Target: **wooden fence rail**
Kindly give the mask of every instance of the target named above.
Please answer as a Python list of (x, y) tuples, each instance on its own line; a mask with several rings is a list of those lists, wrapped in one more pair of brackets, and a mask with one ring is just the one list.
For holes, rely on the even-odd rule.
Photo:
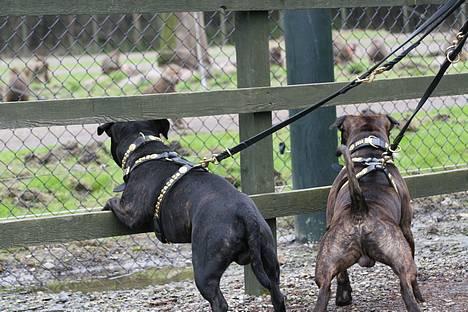
[(296, 9), (323, 8), (358, 7), (393, 6), (431, 4), (440, 4), (444, 0), (387, 0), (383, 1), (365, 0), (246, 0), (186, 0), (182, 1), (170, 0), (135, 0), (131, 1), (125, 0), (102, 0), (98, 1), (92, 0), (38, 0), (34, 1), (28, 0), (0, 0), (0, 16), (16, 15), (63, 15), (84, 14), (88, 15), (130, 13), (151, 13), (162, 12), (215, 11), (221, 10), (232, 11), (250, 11), (273, 10)]
[[(97, 211), (65, 215), (5, 220), (0, 222), (0, 249), (64, 242), (119, 236), (142, 233), (152, 231), (152, 228), (142, 229), (134, 231), (128, 229), (115, 218), (110, 211)], [(250, 196), (259, 208), (266, 219), (289, 216), (321, 210), (325, 208), (330, 186), (279, 193), (273, 193), (254, 195)], [(410, 190), (412, 198), (464, 191), (468, 188), (468, 169), (459, 169), (444, 172), (425, 174), (405, 178)]]
[[(172, 118), (191, 117), (227, 114), (250, 113), (264, 111), (298, 109), (307, 107), (340, 88), (345, 83), (321, 83), (313, 84), (278, 87), (267, 87), (247, 88), (219, 91), (110, 97), (74, 99), (0, 103), (0, 128), (39, 127), (43, 126), (99, 123), (109, 121), (122, 121), (157, 118)], [(342, 105), (413, 99), (420, 97), (433, 77), (416, 77), (410, 78), (388, 79), (362, 85), (352, 90), (344, 96), (338, 97), (326, 106)], [(468, 74), (459, 74), (447, 75), (436, 90), (433, 96), (446, 96), (468, 94)]]

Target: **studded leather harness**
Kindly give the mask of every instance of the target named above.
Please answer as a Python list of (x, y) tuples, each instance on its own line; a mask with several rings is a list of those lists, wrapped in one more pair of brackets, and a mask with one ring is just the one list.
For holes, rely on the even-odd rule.
[[(384, 140), (378, 137), (372, 135), (356, 141), (349, 145), (348, 149), (351, 155), (355, 151), (364, 147), (368, 147), (370, 146), (374, 148), (379, 149), (384, 151), (381, 158), (371, 157), (353, 157), (352, 160), (353, 163), (358, 163), (365, 166), (361, 171), (356, 174), (356, 177), (358, 180), (368, 174), (375, 171), (382, 171), (386, 176), (390, 185), (391, 185), (399, 196), (399, 192), (394, 178), (387, 168), (386, 164), (393, 164), (393, 157), (385, 153), (389, 150), (389, 144)], [(347, 185), (349, 181), (347, 181), (341, 186), (340, 190)]]
[(167, 195), (178, 181), (189, 172), (195, 169), (203, 171), (208, 171), (200, 165), (196, 165), (183, 158), (175, 152), (171, 151), (148, 154), (140, 157), (133, 162), (133, 164), (127, 164), (130, 155), (140, 147), (147, 143), (157, 141), (162, 142), (161, 138), (154, 136), (140, 133), (139, 137), (130, 145), (123, 157), (121, 167), (124, 174), (123, 178), (125, 183), (114, 189), (115, 192), (121, 192), (125, 189), (129, 176), (133, 170), (145, 162), (158, 160), (171, 162), (182, 166), (166, 180), (164, 186), (157, 195), (154, 210), (154, 218), (153, 218), (156, 237), (163, 243), (169, 243), (164, 233), (163, 226), (161, 220), (161, 208)]

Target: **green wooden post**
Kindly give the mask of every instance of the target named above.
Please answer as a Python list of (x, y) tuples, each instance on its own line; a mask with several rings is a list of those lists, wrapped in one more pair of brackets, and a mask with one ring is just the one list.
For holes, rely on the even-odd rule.
[[(314, 9), (312, 10), (294, 10), (286, 11), (284, 18), (286, 47), (288, 84), (293, 84), (334, 81), (331, 24), (330, 13), (328, 9)], [(331, 165), (337, 162), (335, 154), (337, 143), (337, 136), (335, 130), (330, 131), (328, 127), (336, 118), (336, 112), (334, 107), (321, 108), (291, 125), (291, 150), (293, 177), (293, 188), (298, 189), (331, 184), (336, 174)], [(318, 241), (325, 230), (325, 211), (297, 216), (295, 224), (296, 228), (296, 236), (299, 241)], [(290, 114), (297, 112), (291, 109)]]
[[(237, 84), (239, 88), (249, 87), (270, 86), (269, 52), (268, 45), (269, 32), (268, 23), (268, 11), (252, 11), (250, 12), (236, 12), (236, 34)], [(248, 194), (274, 192), (273, 159), (272, 140), (270, 136), (241, 153), (241, 179), (242, 191)], [(243, 140), (271, 126), (272, 122), (271, 112), (260, 112), (239, 114), (240, 140)], [(245, 266), (245, 290), (248, 295), (260, 295), (263, 291), (261, 286), (256, 279), (250, 267)], [(268, 220), (274, 234), (276, 232), (276, 219)]]

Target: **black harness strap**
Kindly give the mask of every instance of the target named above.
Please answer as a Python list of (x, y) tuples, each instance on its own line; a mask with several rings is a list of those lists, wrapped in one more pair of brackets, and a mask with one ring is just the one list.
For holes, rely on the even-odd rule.
[[(219, 162), (238, 153), (275, 132), (285, 127), (315, 110), (337, 97), (346, 93), (363, 82), (372, 80), (375, 75), (391, 69), (409, 53), (419, 45), (425, 37), (426, 37), (452, 13), (466, 1), (464, 0), (449, 0), (444, 4), (425, 22), (420, 26), (410, 35), (408, 39), (388, 55), (382, 60), (374, 65), (364, 73), (334, 93), (323, 99), (317, 103), (301, 111), (287, 119), (269, 128), (246, 140), (231, 148), (227, 149), (221, 153), (213, 156), (208, 162)], [(417, 41), (408, 47), (400, 54), (392, 60), (387, 62), (388, 59), (405, 46), (418, 35), (422, 35)], [(207, 160), (202, 163), (206, 166)]]
[(426, 102), (436, 88), (443, 77), (445, 72), (458, 56), (462, 49), (468, 37), (468, 20), (463, 26), (457, 36), (459, 38), (457, 44), (454, 45), (452, 50), (448, 52), (445, 60), (441, 66), (438, 72), (429, 86), (421, 98), (416, 108), (413, 113), (402, 128), (398, 134), (395, 138), (389, 150), (390, 154), (394, 152), (398, 147), (401, 141), (411, 122), (415, 116)]

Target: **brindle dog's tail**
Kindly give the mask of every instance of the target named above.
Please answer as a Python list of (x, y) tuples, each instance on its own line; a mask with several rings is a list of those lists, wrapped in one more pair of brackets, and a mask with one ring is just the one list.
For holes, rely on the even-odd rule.
[(346, 167), (348, 181), (347, 181), (351, 198), (351, 212), (353, 216), (360, 217), (364, 216), (368, 211), (368, 207), (364, 197), (357, 178), (354, 173), (354, 166), (350, 154), (348, 147), (344, 145), (340, 145), (338, 148), (338, 157), (340, 153), (343, 157), (345, 162), (345, 169)]

